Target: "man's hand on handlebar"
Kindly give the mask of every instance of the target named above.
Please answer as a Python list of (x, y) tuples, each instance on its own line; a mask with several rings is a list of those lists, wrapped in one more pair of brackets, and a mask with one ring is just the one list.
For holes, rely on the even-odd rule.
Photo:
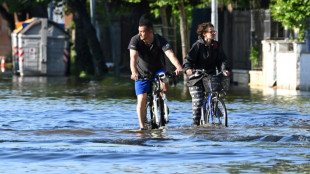
[(182, 74), (183, 73), (183, 69), (180, 67), (179, 69), (178, 67), (175, 71), (175, 74), (178, 75)]

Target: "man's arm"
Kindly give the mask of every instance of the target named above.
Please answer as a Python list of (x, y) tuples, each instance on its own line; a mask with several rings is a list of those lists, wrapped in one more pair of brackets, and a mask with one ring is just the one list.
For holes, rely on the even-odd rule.
[(131, 79), (134, 80), (138, 80), (138, 74), (136, 66), (137, 65), (138, 53), (136, 50), (130, 49), (130, 65), (131, 73), (132, 73), (131, 75)]
[(181, 66), (173, 51), (170, 49), (166, 51), (165, 52), (166, 56), (168, 57), (171, 62), (176, 68), (176, 75), (178, 75), (182, 73), (183, 71)]

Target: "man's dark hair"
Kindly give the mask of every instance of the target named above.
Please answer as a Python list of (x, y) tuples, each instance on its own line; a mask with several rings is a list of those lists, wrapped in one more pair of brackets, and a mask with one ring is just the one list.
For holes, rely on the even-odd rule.
[(139, 22), (139, 26), (146, 26), (146, 27), (149, 31), (150, 29), (153, 30), (153, 25), (151, 21), (147, 18), (146, 17), (144, 14), (140, 19)]

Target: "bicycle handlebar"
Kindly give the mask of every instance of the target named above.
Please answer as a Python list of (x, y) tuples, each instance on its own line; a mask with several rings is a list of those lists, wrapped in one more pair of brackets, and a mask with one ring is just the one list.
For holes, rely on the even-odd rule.
[(195, 74), (190, 75), (189, 78), (190, 79), (194, 77), (207, 76), (212, 76), (216, 77), (214, 76), (219, 76), (223, 74), (224, 75), (226, 74), (222, 71), (221, 71), (218, 73), (214, 75), (215, 74), (207, 74), (205, 70), (203, 69), (193, 69), (193, 73)]
[(169, 77), (170, 78), (175, 77), (176, 76), (176, 72), (165, 72), (165, 75)]
[(154, 78), (159, 79), (163, 79), (167, 76), (169, 78), (171, 78), (177, 75), (176, 74), (175, 72), (162, 72), (164, 73), (160, 73), (154, 76), (155, 75), (140, 76), (139, 74), (139, 79), (146, 80), (154, 80)]

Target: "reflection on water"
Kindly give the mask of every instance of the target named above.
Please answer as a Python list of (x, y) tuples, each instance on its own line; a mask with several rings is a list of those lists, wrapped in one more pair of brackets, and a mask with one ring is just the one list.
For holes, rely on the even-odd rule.
[(306, 92), (269, 89), (252, 89), (245, 86), (232, 86), (225, 100), (228, 109), (229, 127), (210, 125), (196, 128), (192, 128), (192, 121), (191, 98), (180, 82), (177, 86), (172, 86), (168, 94), (170, 114), (170, 121), (166, 128), (157, 130), (138, 131), (138, 122), (135, 109), (136, 105), (133, 82), (128, 78), (107, 77), (101, 80), (84, 80), (72, 78), (46, 77), (5, 77), (0, 80), (0, 103), (2, 107), (0, 118), (0, 173), (115, 173), (254, 173), (306, 173), (310, 171), (310, 93)]

